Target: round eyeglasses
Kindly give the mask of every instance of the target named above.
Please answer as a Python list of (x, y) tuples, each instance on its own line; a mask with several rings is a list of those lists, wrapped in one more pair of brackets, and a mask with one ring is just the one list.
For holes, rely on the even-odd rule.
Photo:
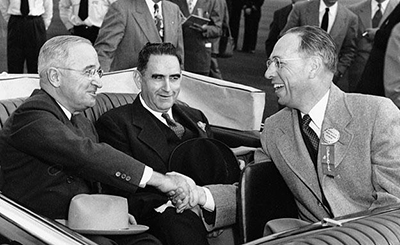
[(97, 74), (99, 77), (100, 78), (104, 75), (104, 71), (100, 68), (97, 69), (95, 68), (84, 70), (79, 70), (70, 68), (56, 67), (55, 68), (67, 70), (80, 72), (87, 76), (87, 77), (91, 78), (93, 77)]
[(282, 61), (300, 60), (303, 58), (292, 58), (282, 59), (278, 57), (274, 56), (276, 57), (273, 57), (267, 60), (266, 62), (267, 70), (270, 66), (270, 65), (274, 63), (277, 70), (280, 70), (282, 67)]

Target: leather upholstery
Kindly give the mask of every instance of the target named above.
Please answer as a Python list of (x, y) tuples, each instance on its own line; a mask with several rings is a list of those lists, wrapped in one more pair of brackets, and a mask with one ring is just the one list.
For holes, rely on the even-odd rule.
[(292, 195), (273, 162), (262, 162), (258, 163), (250, 163), (242, 170), (241, 177), (239, 184), (238, 207), (238, 211), (240, 235), (243, 243), (254, 240), (263, 236), (264, 227), (267, 221), (278, 218), (297, 217), (297, 208)]

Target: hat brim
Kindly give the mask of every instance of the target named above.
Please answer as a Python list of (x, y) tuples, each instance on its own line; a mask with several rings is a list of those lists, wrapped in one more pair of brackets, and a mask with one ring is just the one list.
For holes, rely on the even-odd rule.
[[(128, 225), (130, 226), (126, 229), (106, 230), (86, 229), (75, 229), (69, 228), (79, 233), (89, 235), (126, 235), (139, 234), (144, 232), (148, 230), (149, 228), (148, 226), (142, 225)], [(68, 227), (68, 221), (66, 220), (57, 219), (56, 221)]]

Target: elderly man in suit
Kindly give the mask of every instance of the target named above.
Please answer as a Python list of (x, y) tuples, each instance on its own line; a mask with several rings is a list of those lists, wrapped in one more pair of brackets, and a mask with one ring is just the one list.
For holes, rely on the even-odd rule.
[[(96, 101), (96, 90), (102, 86), (100, 78), (103, 74), (95, 51), (89, 40), (78, 36), (63, 35), (52, 38), (43, 45), (39, 54), (38, 67), (40, 78), (40, 89), (35, 90), (29, 98), (17, 108), (5, 123), (0, 133), (0, 163), (5, 182), (2, 188), (2, 193), (33, 211), (52, 219), (67, 219), (70, 201), (74, 196), (84, 193), (94, 193), (99, 191), (98, 182), (133, 193), (147, 186), (152, 186), (163, 193), (183, 190), (187, 195), (178, 196), (184, 205), (189, 201), (188, 197), (197, 191), (194, 182), (183, 176), (162, 174), (124, 153), (106, 144), (98, 142), (98, 136), (93, 125), (90, 120), (83, 116), (81, 112), (95, 105)], [(113, 237), (101, 244), (132, 244), (136, 241), (143, 241), (139, 244), (161, 244), (154, 237), (147, 234), (128, 238), (119, 236)], [(174, 192), (172, 196), (176, 197)]]
[(210, 22), (201, 26), (199, 25), (183, 24), (182, 29), (183, 30), (185, 59), (184, 66), (185, 70), (191, 72), (207, 76), (210, 74), (210, 69), (212, 46), (213, 39), (220, 37), (222, 34), (222, 29), (223, 15), (220, 14), (225, 12), (220, 9), (222, 5), (217, 3), (218, 0), (168, 0), (178, 5), (185, 18), (188, 18), (191, 14), (195, 15), (199, 15), (210, 19)]
[(376, 31), (378, 30), (382, 23), (389, 15), (400, 1), (398, 0), (366, 0), (347, 7), (358, 16), (358, 29), (356, 45), (357, 43), (357, 49), (355, 58), (348, 70), (349, 90), (350, 92), (354, 92), (360, 79), (372, 49)]
[(265, 42), (265, 48), (267, 57), (269, 57), (272, 52), (273, 48), (275, 44), (279, 38), (281, 32), (285, 26), (287, 22), (287, 19), (295, 3), (301, 1), (305, 1), (303, 0), (292, 0), (292, 3), (281, 8), (275, 11), (273, 15), (273, 19), (270, 25), (270, 28), (267, 40)]
[(95, 43), (95, 48), (99, 56), (99, 60), (102, 68), (106, 71), (113, 71), (136, 67), (137, 65), (137, 55), (147, 42), (170, 42), (177, 48), (179, 55), (183, 58), (184, 54), (183, 39), (181, 24), (183, 20), (179, 8), (174, 4), (167, 1), (159, 0), (119, 0), (110, 6), (102, 25)]
[(337, 47), (339, 57), (338, 66), (334, 79), (334, 83), (344, 90), (348, 90), (348, 83), (347, 78), (343, 76), (348, 68), (351, 64), (354, 58), (356, 49), (356, 38), (358, 22), (357, 16), (336, 0), (312, 0), (301, 2), (295, 5), (288, 18), (288, 21), (284, 29), (282, 30), (281, 35), (290, 28), (303, 25), (322, 26), (325, 13), (327, 14), (326, 30), (332, 37)]
[[(133, 103), (110, 111), (102, 115), (95, 124), (101, 140), (113, 146), (138, 160), (148, 162), (153, 169), (165, 173), (172, 165), (171, 159), (178, 146), (193, 139), (203, 139), (212, 138), (212, 133), (206, 117), (201, 111), (176, 103), (182, 78), (179, 57), (171, 44), (147, 44), (139, 54), (139, 61), (138, 70), (141, 76), (135, 81), (141, 89), (141, 93)], [(194, 209), (184, 211), (178, 214), (171, 208), (165, 208), (167, 200), (161, 192), (148, 188), (137, 194), (128, 197), (130, 208), (139, 222), (150, 226), (150, 232), (166, 244), (208, 244), (207, 237), (207, 232), (226, 226), (234, 224), (236, 215), (236, 186), (231, 184), (223, 185), (217, 183), (199, 188), (199, 205), (195, 205)], [(168, 115), (182, 128), (178, 133), (170, 129)], [(188, 160), (183, 163), (188, 168), (198, 163)], [(210, 170), (205, 174), (209, 176), (214, 174)], [(206, 168), (207, 161), (200, 164)], [(202, 153), (210, 156), (212, 152)], [(235, 158), (233, 163), (237, 167), (237, 162)], [(213, 165), (219, 164), (216, 161)]]
[(400, 202), (400, 126), (400, 110), (387, 98), (344, 93), (331, 81), (336, 71), (337, 55), (335, 44), (332, 38), (319, 27), (303, 26), (289, 30), (277, 43), (267, 63), (266, 77), (272, 80), (279, 103), (287, 107), (266, 119), (261, 138), (262, 148), (255, 153), (256, 161), (269, 159), (273, 161), (293, 194), (297, 205), (299, 218), (309, 222), (316, 222), (328, 217), (336, 217)]

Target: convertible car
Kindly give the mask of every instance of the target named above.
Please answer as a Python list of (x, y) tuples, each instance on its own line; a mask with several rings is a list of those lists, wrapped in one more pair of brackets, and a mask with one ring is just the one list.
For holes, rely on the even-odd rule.
[[(297, 210), (291, 193), (272, 162), (261, 163), (248, 163), (243, 167), (238, 186), (237, 205), (238, 209), (237, 224), (231, 227), (227, 227), (220, 236), (208, 239), (211, 245), (222, 244), (228, 245), (245, 244), (249, 245), (260, 244), (384, 244), (400, 244), (400, 204), (352, 215), (323, 221), (298, 229), (263, 237), (264, 226), (267, 221), (278, 218), (296, 218)], [(251, 162), (251, 151), (260, 146), (259, 135), (262, 128), (262, 118), (265, 100), (265, 93), (255, 88), (184, 72), (181, 92), (179, 100), (188, 105), (202, 110), (208, 117), (216, 138), (230, 146), (239, 157), (247, 156)], [(0, 240), (0, 244), (95, 244), (83, 236), (56, 222), (36, 214), (16, 203), (0, 193)], [(104, 74), (103, 88), (99, 90), (96, 105), (83, 113), (93, 122), (106, 111), (133, 101), (139, 92), (133, 81), (136, 77), (134, 69)], [(31, 93), (34, 89), (39, 87), (39, 79), (37, 75), (29, 74), (0, 74), (0, 130), (9, 116)], [(0, 165), (0, 192), (3, 181)]]

